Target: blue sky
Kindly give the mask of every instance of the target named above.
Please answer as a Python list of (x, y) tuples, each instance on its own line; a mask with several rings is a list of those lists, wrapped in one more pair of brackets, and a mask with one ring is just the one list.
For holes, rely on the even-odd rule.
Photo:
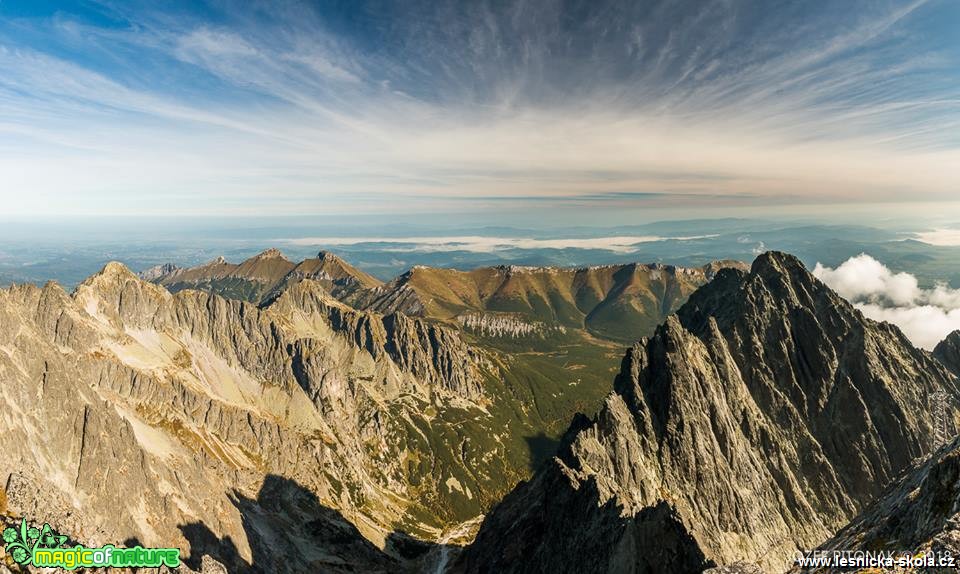
[(248, 216), (479, 213), (542, 217), (655, 212), (696, 216), (724, 211), (788, 213), (844, 212), (855, 218), (860, 205), (891, 205), (891, 210), (960, 215), (955, 203), (960, 180), (960, 6), (956, 0), (807, 2), (741, 1), (481, 1), (168, 2), (59, 2), (0, 0), (0, 197), (8, 216), (145, 215)]

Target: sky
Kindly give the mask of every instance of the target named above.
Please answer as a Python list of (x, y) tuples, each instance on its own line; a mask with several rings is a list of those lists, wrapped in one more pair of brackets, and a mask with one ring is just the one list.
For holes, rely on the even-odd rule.
[(0, 200), (6, 217), (172, 216), (223, 217), (487, 214), (492, 222), (500, 218), (567, 221), (656, 212), (700, 216), (712, 213), (847, 214), (851, 220), (866, 206), (960, 218), (960, 5), (956, 0), (805, 2), (722, 0), (367, 1), (188, 2), (0, 0)]

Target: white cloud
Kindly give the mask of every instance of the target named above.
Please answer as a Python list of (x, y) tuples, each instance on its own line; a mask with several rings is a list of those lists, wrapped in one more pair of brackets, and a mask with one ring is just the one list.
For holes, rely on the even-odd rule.
[(374, 237), (307, 237), (284, 240), (291, 244), (305, 246), (319, 246), (352, 245), (367, 243), (383, 243), (406, 246), (395, 250), (402, 251), (437, 252), (446, 251), (465, 251), (479, 253), (490, 253), (510, 249), (565, 249), (569, 248), (606, 250), (619, 253), (629, 253), (637, 251), (636, 244), (662, 241), (667, 239), (686, 240), (713, 237), (709, 236), (683, 237), (668, 238), (656, 236), (624, 236), (589, 238), (571, 238), (549, 239), (518, 238), (477, 236), (443, 236), (439, 237), (408, 237), (404, 238)]
[(915, 233), (915, 239), (928, 244), (939, 246), (960, 246), (960, 229), (938, 229), (932, 231)]
[(884, 307), (873, 304), (858, 304), (857, 307), (868, 317), (875, 320), (889, 322), (898, 326), (914, 344), (930, 351), (951, 332), (960, 328), (960, 309), (954, 309), (947, 311), (941, 308), (930, 305), (915, 307)]
[(931, 289), (921, 288), (916, 277), (906, 272), (896, 273), (869, 255), (861, 254), (848, 260), (834, 269), (817, 263), (813, 274), (851, 302), (868, 317), (880, 321), (887, 321), (900, 327), (910, 340), (920, 347), (930, 350), (949, 333), (960, 328), (960, 289), (954, 289), (942, 283)]
[(843, 297), (854, 302), (861, 300), (885, 300), (894, 305), (908, 305), (914, 302), (921, 294), (917, 278), (907, 273), (894, 273), (880, 262), (865, 253), (849, 259), (834, 270), (819, 263), (814, 268), (814, 275), (829, 285)]

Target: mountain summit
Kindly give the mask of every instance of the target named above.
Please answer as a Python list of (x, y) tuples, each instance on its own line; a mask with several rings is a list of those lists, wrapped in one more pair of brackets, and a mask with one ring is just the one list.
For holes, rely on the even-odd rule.
[(951, 333), (934, 348), (933, 355), (951, 371), (956, 375), (960, 377), (960, 330), (956, 330)]
[(222, 257), (200, 266), (184, 269), (173, 266), (160, 266), (149, 269), (140, 274), (142, 278), (165, 286), (172, 292), (193, 289), (208, 291), (227, 297), (262, 304), (267, 304), (278, 297), (285, 289), (298, 282), (307, 279), (317, 281), (336, 299), (351, 303), (364, 292), (380, 285), (380, 281), (353, 267), (332, 253), (321, 251), (316, 258), (307, 259), (296, 264), (287, 259), (279, 249), (270, 248), (238, 264), (229, 263)]
[(556, 457), (544, 464), (530, 481), (520, 485), (486, 518), (474, 544), (459, 558), (458, 569), (463, 572), (653, 572), (698, 573), (710, 566), (750, 560), (772, 571), (785, 571), (798, 549), (814, 548), (864, 508), (899, 473), (934, 448), (934, 431), (925, 413), (928, 397), (941, 391), (956, 399), (960, 391), (952, 376), (926, 353), (913, 347), (896, 327), (871, 321), (810, 274), (795, 257), (773, 251), (757, 258), (749, 272), (722, 268), (713, 281), (695, 292), (677, 313), (627, 352), (613, 390), (595, 419), (575, 418)]

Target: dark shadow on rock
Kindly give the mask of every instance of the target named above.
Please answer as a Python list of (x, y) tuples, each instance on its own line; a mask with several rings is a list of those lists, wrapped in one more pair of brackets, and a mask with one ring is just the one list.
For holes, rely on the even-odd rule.
[(529, 469), (534, 472), (544, 461), (549, 459), (555, 455), (560, 443), (558, 439), (552, 438), (541, 432), (536, 435), (524, 437), (527, 444), (529, 455)]
[(231, 572), (243, 573), (257, 571), (241, 557), (236, 545), (230, 536), (220, 538), (204, 524), (198, 522), (178, 526), (184, 536), (190, 544), (191, 554), (182, 560), (187, 566), (194, 570), (200, 571), (202, 556), (207, 555), (221, 563)]
[(430, 552), (438, 546), (434, 543), (420, 540), (402, 532), (396, 531), (387, 536), (387, 549), (402, 558), (408, 561), (414, 561), (423, 559)]
[[(131, 548), (139, 546), (143, 548), (143, 545), (139, 538), (135, 537), (130, 537), (124, 540), (122, 544), (124, 548)], [(142, 570), (138, 568), (130, 568), (131, 572), (136, 573)]]
[(220, 538), (203, 523), (190, 523), (178, 527), (191, 545), (191, 553), (184, 561), (188, 567), (199, 570), (202, 557), (208, 555), (225, 565), (229, 571), (243, 574), (320, 572), (334, 574), (356, 573), (381, 574), (424, 571), (420, 566), (440, 554), (435, 544), (418, 540), (401, 532), (394, 532), (387, 536), (385, 552), (365, 538), (357, 528), (338, 511), (323, 506), (312, 492), (292, 480), (274, 475), (267, 475), (255, 500), (235, 492), (230, 498), (240, 513), (251, 553), (251, 562), (244, 560), (233, 540), (228, 536)]
[(433, 574), (437, 572), (448, 574), (453, 572), (453, 565), (465, 547), (454, 544), (443, 544), (432, 542), (422, 541), (402, 532), (395, 531), (386, 538), (386, 548), (392, 554), (401, 558), (406, 572), (413, 574)]
[(593, 477), (574, 489), (560, 472), (544, 467), (528, 482), (522, 483), (488, 514), (474, 542), (458, 556), (450, 571), (460, 574), (576, 572), (586, 574), (621, 572), (633, 574), (699, 574), (715, 564), (707, 559), (695, 539), (687, 530), (671, 505), (663, 501), (626, 517), (616, 499), (603, 500)]

